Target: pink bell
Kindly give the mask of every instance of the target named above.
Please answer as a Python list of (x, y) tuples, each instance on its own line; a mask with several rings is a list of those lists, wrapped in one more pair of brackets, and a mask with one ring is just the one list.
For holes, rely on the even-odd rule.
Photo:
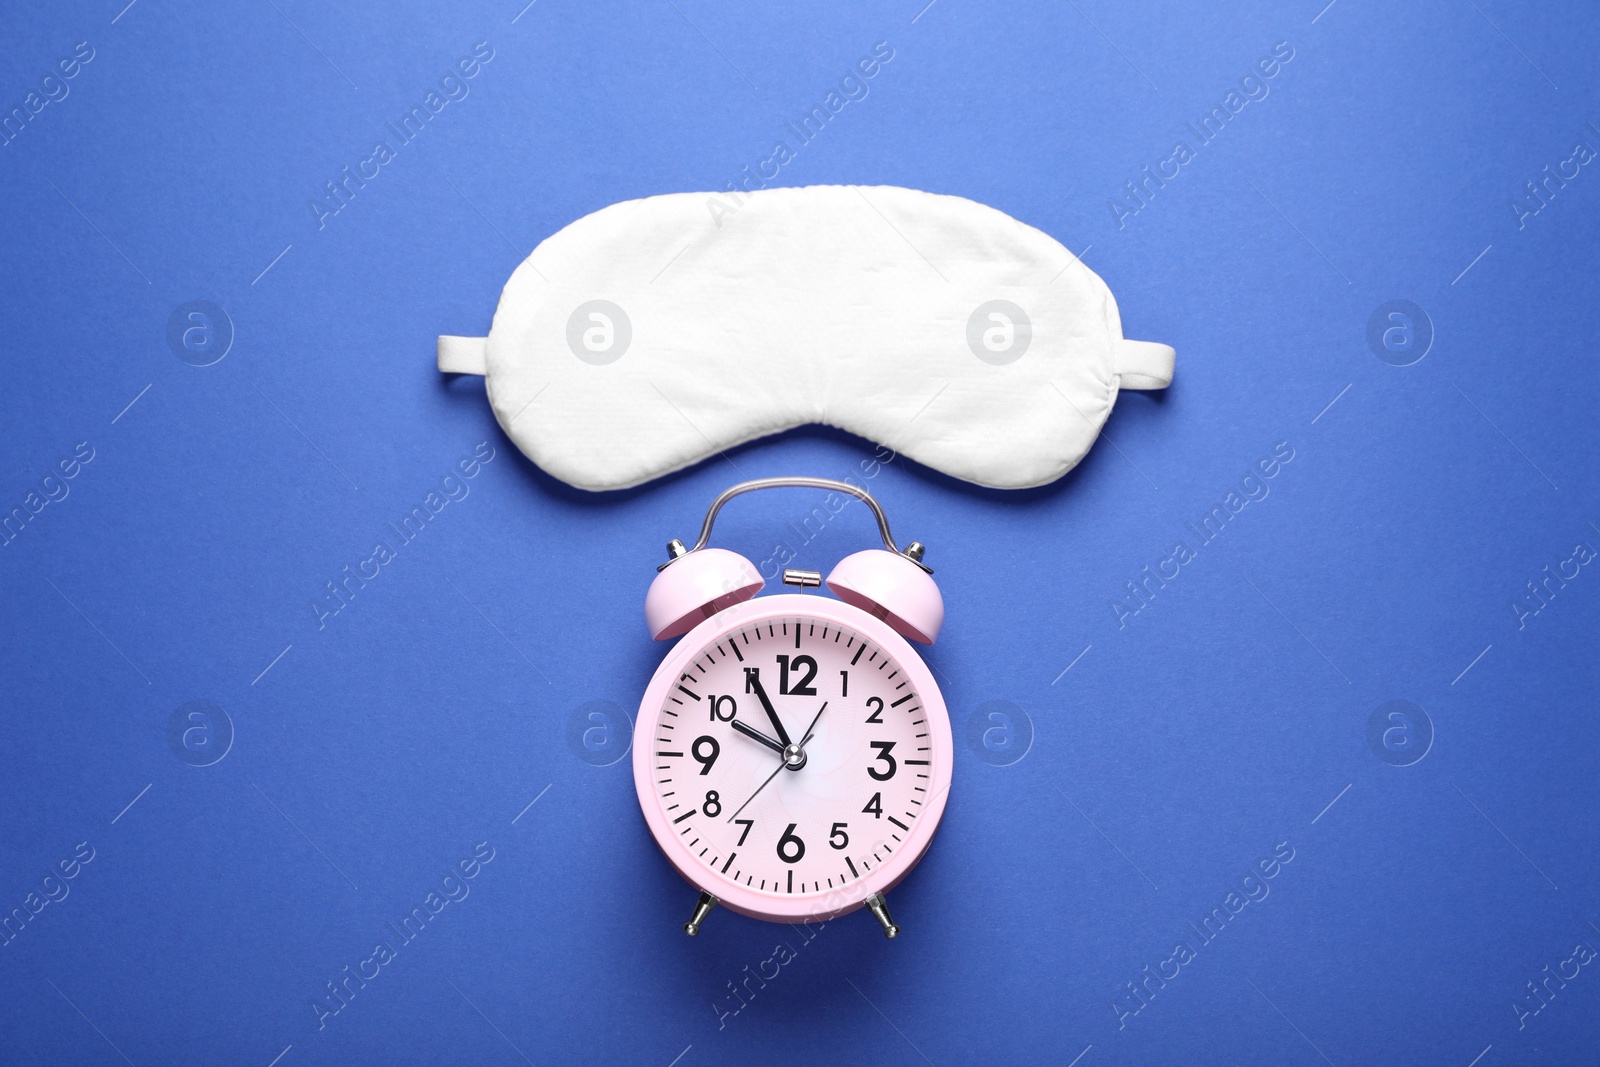
[(932, 577), (916, 563), (902, 555), (882, 549), (868, 549), (851, 554), (839, 562), (826, 579), (826, 584), (840, 599), (881, 619), (906, 638), (926, 644), (934, 643), (945, 616), (942, 597)]
[(645, 606), (647, 627), (655, 640), (677, 638), (705, 619), (730, 606), (750, 599), (765, 585), (764, 580), (750, 561), (736, 553), (721, 548), (702, 548), (677, 557), (661, 570), (648, 589)]

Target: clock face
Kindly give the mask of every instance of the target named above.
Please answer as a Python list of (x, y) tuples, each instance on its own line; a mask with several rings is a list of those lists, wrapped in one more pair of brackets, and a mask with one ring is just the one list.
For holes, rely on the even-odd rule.
[(767, 897), (777, 913), (799, 913), (781, 900), (822, 895), (858, 901), (906, 871), (925, 847), (942, 810), (949, 773), (949, 728), (944, 706), (925, 667), (900, 637), (857, 609), (813, 597), (775, 596), (800, 609), (789, 614), (732, 610), (726, 623), (701, 624), (664, 664), (641, 711), (635, 766), (642, 802), (647, 782), (661, 816), (651, 820), (667, 852), (684, 874), (726, 902), (730, 886), (759, 914)]

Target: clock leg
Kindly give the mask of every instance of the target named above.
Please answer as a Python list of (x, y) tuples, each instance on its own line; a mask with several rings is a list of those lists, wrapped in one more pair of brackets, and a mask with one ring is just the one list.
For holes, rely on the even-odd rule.
[(702, 892), (699, 897), (691, 918), (684, 926), (684, 933), (691, 937), (697, 936), (700, 926), (708, 914), (718, 903), (718, 899), (708, 893)]
[(899, 935), (900, 928), (894, 924), (887, 908), (886, 900), (881, 892), (866, 898), (865, 905), (882, 925), (885, 937), (891, 940)]

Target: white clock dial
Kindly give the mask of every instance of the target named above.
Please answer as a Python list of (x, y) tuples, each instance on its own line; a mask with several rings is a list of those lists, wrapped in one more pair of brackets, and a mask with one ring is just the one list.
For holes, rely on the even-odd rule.
[(650, 740), (649, 765), (662, 810), (689, 853), (710, 875), (703, 884), (726, 879), (749, 891), (780, 896), (827, 893), (863, 879), (906, 845), (920, 817), (942, 799), (930, 796), (936, 757), (927, 711), (908, 671), (882, 647), (834, 621), (793, 613), (742, 622), (694, 650), (660, 706)]

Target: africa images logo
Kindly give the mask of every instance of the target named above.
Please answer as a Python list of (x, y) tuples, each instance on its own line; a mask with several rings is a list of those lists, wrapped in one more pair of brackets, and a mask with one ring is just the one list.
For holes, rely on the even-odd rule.
[(471, 894), (471, 883), (496, 856), (496, 850), (487, 840), (473, 845), (472, 853), (447, 870), (434, 888), (428, 891), (420, 904), (413, 907), (396, 921), (387, 921), (369, 955), (359, 960), (353, 969), (346, 963), (335, 978), (325, 982), (324, 991), (311, 997), (309, 1003), (316, 1019), (318, 1031), (325, 1030), (329, 1019), (338, 1015), (349, 1007), (359, 992), (383, 974), (385, 969), (400, 957), (400, 953), (431, 927), (431, 923), (452, 903), (461, 903)]
[(1270, 482), (1295, 458), (1296, 451), (1288, 441), (1280, 441), (1244, 473), (1235, 489), (1228, 491), (1221, 502), (1214, 504), (1195, 521), (1185, 523), (1185, 537), (1176, 541), (1169, 553), (1152, 566), (1147, 564), (1135, 578), (1124, 582), (1124, 593), (1107, 601), (1121, 631), (1126, 628), (1128, 619), (1138, 615), (1152, 604), (1158, 592), (1180, 576), (1183, 568), (1199, 557), (1199, 549), (1209, 546), (1248, 505), (1265, 500), (1271, 492)]
[(1250, 103), (1264, 101), (1271, 92), (1271, 82), (1297, 54), (1289, 41), (1279, 41), (1271, 48), (1271, 54), (1258, 59), (1249, 72), (1238, 79), (1237, 88), (1228, 90), (1221, 103), (1200, 116), (1199, 121), (1185, 123), (1186, 131), (1195, 140), (1192, 148), (1187, 140), (1177, 140), (1169, 154), (1153, 166), (1145, 165), (1137, 178), (1123, 183), (1124, 199), (1107, 198), (1107, 206), (1119, 232), (1125, 228), (1127, 221), (1152, 202), (1158, 190), (1181, 175), (1182, 168), (1198, 158), (1198, 150), (1211, 144)]
[(15, 140), (53, 103), (59, 104), (71, 94), (70, 82), (95, 58), (96, 51), (88, 41), (80, 41), (75, 45), (72, 53), (62, 58), (39, 79), (37, 92), (30, 90), (24, 97), (22, 103), (0, 112), (0, 146), (8, 146)]
[(460, 460), (452, 470), (441, 478), (436, 489), (430, 490), (419, 505), (414, 505), (395, 522), (390, 521), (384, 536), (376, 540), (369, 556), (359, 559), (354, 567), (346, 563), (335, 578), (323, 581), (323, 593), (310, 599), (309, 604), (319, 631), (326, 629), (326, 622), (351, 606), (359, 593), (384, 573), (384, 569), (399, 558), (400, 551), (417, 539), (450, 503), (464, 500), (470, 493), (469, 480), (474, 478), (497, 456), (493, 445), (483, 440), (475, 448), (472, 454)]
[[(737, 213), (750, 193), (778, 177), (782, 168), (795, 160), (800, 152), (822, 133), (832, 119), (842, 113), (849, 104), (864, 101), (871, 91), (868, 82), (896, 57), (895, 49), (886, 41), (879, 41), (872, 46), (871, 55), (862, 57), (839, 79), (836, 89), (828, 89), (820, 104), (814, 104), (795, 121), (785, 122), (785, 136), (775, 140), (767, 156), (756, 163), (754, 174), (750, 165), (745, 165), (738, 176), (728, 181), (724, 188), (726, 196), (715, 194), (709, 196), (706, 203), (712, 221), (719, 230), (724, 219)], [(792, 134), (793, 146), (788, 141)]]
[(386, 136), (375, 141), (369, 153), (358, 161), (353, 172), (349, 164), (342, 165), (338, 179), (324, 182), (324, 192), (308, 200), (308, 206), (319, 231), (325, 228), (327, 219), (336, 215), (351, 204), (359, 191), (382, 173), (382, 168), (398, 157), (398, 149), (405, 147), (422, 134), (430, 122), (451, 103), (464, 101), (470, 93), (470, 83), (495, 56), (495, 51), (485, 40), (473, 45), (471, 55), (460, 58), (439, 78), (437, 88), (428, 90), (421, 102), (402, 112), (397, 120), (385, 123)]

